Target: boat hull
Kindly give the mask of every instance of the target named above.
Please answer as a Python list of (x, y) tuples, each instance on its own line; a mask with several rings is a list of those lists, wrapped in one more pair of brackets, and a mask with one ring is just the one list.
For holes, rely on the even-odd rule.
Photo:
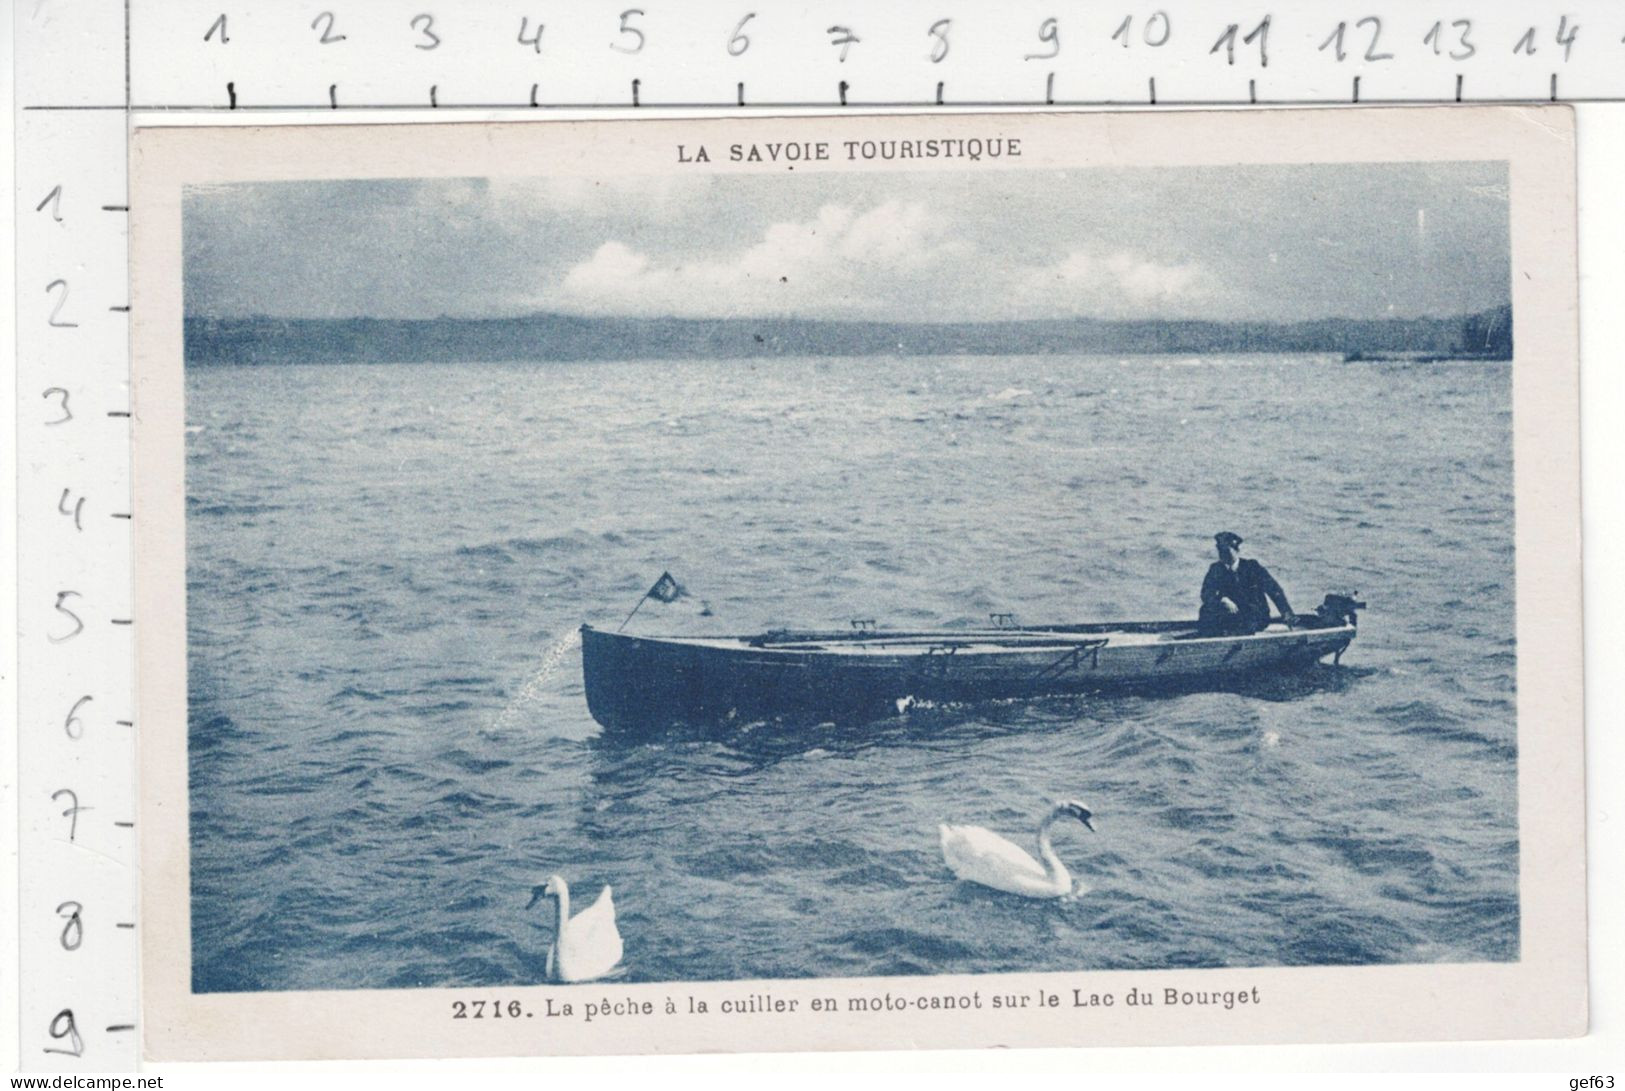
[(1246, 636), (1193, 638), (1194, 622), (1152, 622), (995, 632), (839, 633), (773, 634), (761, 637), (638, 637), (582, 626), (583, 673), (589, 710), (596, 721), (610, 731), (643, 731), (677, 725), (725, 724), (780, 717), (843, 721), (894, 715), (913, 703), (956, 703), (1125, 690), (1173, 690), (1307, 668), (1328, 656), (1339, 656), (1356, 634), (1353, 625), (1289, 629), (1284, 626)]

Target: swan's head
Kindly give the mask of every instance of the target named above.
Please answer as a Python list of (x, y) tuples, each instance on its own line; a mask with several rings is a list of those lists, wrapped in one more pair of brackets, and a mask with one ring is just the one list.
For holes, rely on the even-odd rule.
[(566, 889), (564, 881), (559, 875), (551, 875), (541, 884), (532, 887), (532, 896), (526, 908), (532, 908), (539, 902), (547, 897), (557, 897), (561, 890)]
[(1079, 801), (1071, 800), (1057, 805), (1057, 811), (1076, 819), (1093, 832), (1094, 828), (1091, 821), (1093, 813), (1089, 807)]

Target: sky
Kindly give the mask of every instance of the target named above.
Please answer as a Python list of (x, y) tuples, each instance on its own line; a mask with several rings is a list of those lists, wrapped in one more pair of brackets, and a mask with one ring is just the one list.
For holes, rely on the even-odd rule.
[(185, 305), (190, 316), (435, 318), (508, 316), (547, 312), (587, 316), (788, 317), (890, 321), (973, 321), (1088, 317), (1239, 320), (1440, 316), (1476, 311), (1510, 302), (1507, 175), (1501, 162), (777, 175), (671, 174), (654, 177), (389, 180), (253, 183), (191, 188), (184, 197)]

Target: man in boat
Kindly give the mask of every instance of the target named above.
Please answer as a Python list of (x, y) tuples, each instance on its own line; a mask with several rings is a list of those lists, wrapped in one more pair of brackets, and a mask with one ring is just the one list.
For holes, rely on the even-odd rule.
[(1262, 631), (1270, 624), (1270, 603), (1274, 604), (1283, 618), (1292, 618), (1292, 612), (1286, 596), (1279, 584), (1258, 561), (1241, 557), (1239, 551), (1242, 540), (1236, 533), (1225, 531), (1214, 535), (1219, 559), (1210, 566), (1202, 586), (1199, 619), (1199, 636), (1245, 635)]

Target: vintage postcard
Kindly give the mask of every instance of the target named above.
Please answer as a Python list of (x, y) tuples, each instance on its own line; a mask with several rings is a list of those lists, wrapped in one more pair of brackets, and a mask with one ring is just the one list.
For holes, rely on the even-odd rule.
[(134, 379), (145, 1048), (153, 1058), (189, 1059), (1565, 1037), (1587, 1029), (1573, 127), (1566, 107), (860, 117), (141, 129), (133, 149)]

